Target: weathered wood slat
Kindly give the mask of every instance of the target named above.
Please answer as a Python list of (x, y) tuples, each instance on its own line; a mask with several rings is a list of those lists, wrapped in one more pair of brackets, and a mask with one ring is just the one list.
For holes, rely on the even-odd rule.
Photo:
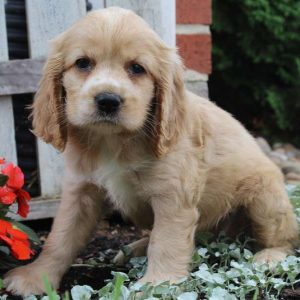
[[(53, 199), (49, 199), (38, 198), (31, 200), (29, 203), (30, 207), (30, 211), (27, 217), (26, 216), (26, 220), (32, 220), (50, 218), (55, 217), (56, 213), (60, 200), (59, 198)], [(11, 213), (7, 215), (9, 216), (16, 220), (24, 220), (23, 218), (18, 215), (14, 213)], [(12, 211), (16, 212), (17, 210), (17, 206), (15, 203), (12, 207)]]
[(8, 58), (7, 39), (6, 27), (5, 18), (4, 0), (0, 0), (0, 45), (1, 43), (0, 52), (0, 61), (9, 59)]
[(104, 8), (104, 0), (89, 0), (89, 1), (92, 5), (92, 9), (94, 10)]
[[(17, 163), (16, 144), (15, 138), (14, 121), (12, 101), (11, 97), (7, 96), (0, 96), (0, 156), (4, 156), (7, 160), (12, 162)], [(8, 55), (7, 40), (5, 19), (4, 0), (0, 0), (0, 57), (0, 61), (4, 61), (8, 60)]]
[(33, 93), (37, 91), (38, 83), (41, 77), (44, 60), (40, 59), (24, 59), (22, 60), (15, 60), (0, 62), (0, 95), (7, 95), (27, 93)]
[(29, 40), (30, 56), (33, 58), (44, 58), (48, 52), (48, 42), (53, 38), (68, 28), (78, 19), (86, 14), (86, 2), (83, 0), (66, 0), (62, 1), (52, 0), (45, 1), (35, 0), (26, 0), (27, 25), (28, 27)]
[[(47, 56), (48, 50), (47, 44), (49, 40), (65, 30), (79, 18), (86, 14), (86, 5), (85, 0), (66, 0), (62, 1), (52, 0), (45, 1), (35, 0), (26, 0), (26, 7), (29, 39), (30, 57), (33, 58), (43, 58)], [(63, 171), (63, 161), (61, 155), (51, 146), (39, 140), (38, 143), (38, 150), (39, 168), (41, 192), (44, 197), (54, 197), (61, 193), (61, 186)]]
[(174, 47), (175, 45), (175, 33), (176, 29), (175, 12), (175, 0), (136, 0), (132, 1), (126, 0), (106, 0), (106, 6), (119, 6), (125, 8), (130, 9), (134, 11), (146, 21), (160, 36), (169, 46)]
[[(0, 62), (0, 95), (6, 95), (28, 93), (32, 93), (36, 92), (38, 85), (42, 72), (44, 61), (43, 59), (26, 59), (22, 60), (15, 60)], [(190, 70), (186, 70), (185, 77), (186, 87), (190, 90), (201, 96), (207, 97), (207, 75), (201, 74), (195, 71)], [(5, 97), (0, 97), (0, 102), (2, 98)]]

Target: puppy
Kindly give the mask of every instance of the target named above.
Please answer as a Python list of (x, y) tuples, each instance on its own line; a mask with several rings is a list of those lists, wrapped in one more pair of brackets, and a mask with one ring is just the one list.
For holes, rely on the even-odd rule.
[(41, 255), (33, 263), (10, 271), (5, 278), (5, 285), (10, 292), (23, 295), (43, 293), (44, 288), (40, 278), (42, 274), (47, 275), (52, 285), (57, 289), (62, 276), (70, 265), (78, 252), (87, 242), (99, 219), (107, 213), (111, 204), (138, 226), (152, 229), (150, 237), (134, 244), (135, 252), (140, 254), (147, 248), (148, 268), (141, 282), (175, 281), (187, 275), (189, 262), (194, 248), (194, 231), (212, 229), (231, 212), (241, 208), (245, 211), (251, 225), (253, 235), (261, 250), (256, 255), (256, 260), (263, 262), (278, 262), (291, 252), (297, 241), (297, 228), (296, 219), (284, 188), (283, 178), (278, 168), (262, 153), (249, 133), (227, 113), (212, 103), (185, 90), (182, 76), (183, 66), (175, 50), (167, 47), (142, 19), (130, 11), (118, 7), (91, 12), (54, 40), (33, 105), (33, 127), (36, 135), (63, 152), (66, 166), (61, 205)]

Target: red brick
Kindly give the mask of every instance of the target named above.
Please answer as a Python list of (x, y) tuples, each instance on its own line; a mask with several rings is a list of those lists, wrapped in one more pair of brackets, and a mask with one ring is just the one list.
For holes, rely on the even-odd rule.
[[(212, 4), (211, 0), (176, 0), (176, 20), (177, 24), (211, 24), (212, 20), (211, 11)], [(219, 1), (223, 1), (225, 0), (221, 0)]]
[(202, 73), (209, 74), (211, 73), (211, 36), (207, 34), (196, 34), (194, 35), (177, 35), (176, 40), (177, 46), (179, 50), (179, 53), (183, 59), (184, 63), (187, 68), (195, 70)]

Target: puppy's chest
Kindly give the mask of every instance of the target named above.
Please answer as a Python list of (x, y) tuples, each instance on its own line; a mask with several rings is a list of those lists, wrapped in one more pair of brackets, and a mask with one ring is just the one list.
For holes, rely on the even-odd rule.
[(139, 168), (137, 164), (121, 164), (114, 160), (108, 160), (101, 163), (97, 169), (93, 172), (92, 177), (92, 181), (97, 185), (105, 188), (108, 193), (109, 197), (118, 207), (136, 205), (136, 202), (140, 202), (144, 195), (143, 188), (143, 181), (140, 176)]

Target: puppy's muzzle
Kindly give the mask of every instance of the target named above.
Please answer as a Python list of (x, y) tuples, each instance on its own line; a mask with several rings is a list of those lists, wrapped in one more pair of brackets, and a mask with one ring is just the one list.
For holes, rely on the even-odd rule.
[(104, 113), (108, 115), (111, 115), (116, 113), (119, 109), (122, 102), (122, 98), (118, 95), (113, 93), (105, 92), (104, 92), (95, 96), (94, 99), (96, 103), (98, 110), (100, 113)]

